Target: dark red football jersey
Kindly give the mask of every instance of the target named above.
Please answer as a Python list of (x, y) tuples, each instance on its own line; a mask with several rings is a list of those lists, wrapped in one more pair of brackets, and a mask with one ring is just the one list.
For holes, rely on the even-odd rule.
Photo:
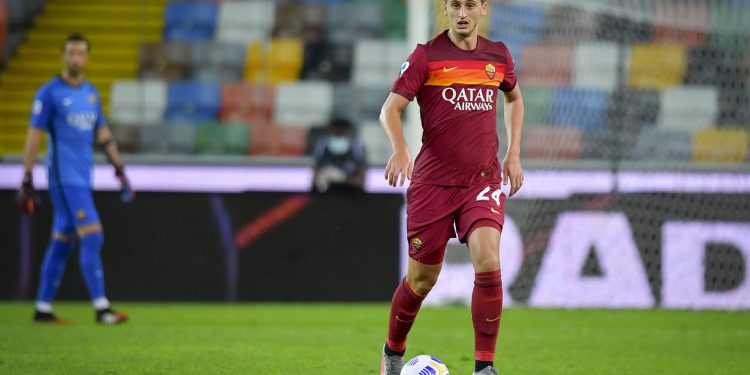
[(445, 31), (424, 45), (419, 44), (401, 68), (400, 76), (394, 83), (391, 91), (404, 97), (411, 101), (416, 97), (419, 104), (423, 130), (422, 147), (416, 159), (412, 181), (426, 184), (448, 186), (469, 186), (488, 181), (500, 179), (501, 175), (498, 153), (498, 139), (496, 129), (496, 114), (499, 91), (509, 92), (516, 86), (516, 78), (513, 61), (507, 47), (501, 42), (493, 42), (479, 35), (476, 49), (469, 51), (459, 49), (449, 38)]

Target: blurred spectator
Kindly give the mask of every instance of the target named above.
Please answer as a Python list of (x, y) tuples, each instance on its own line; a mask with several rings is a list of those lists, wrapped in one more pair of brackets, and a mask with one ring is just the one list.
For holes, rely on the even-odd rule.
[(366, 159), (365, 150), (360, 140), (356, 135), (352, 124), (347, 119), (334, 119), (328, 124), (327, 133), (320, 138), (313, 149), (313, 156), (315, 160), (315, 170), (312, 190), (319, 192), (354, 192), (363, 190), (364, 174)]

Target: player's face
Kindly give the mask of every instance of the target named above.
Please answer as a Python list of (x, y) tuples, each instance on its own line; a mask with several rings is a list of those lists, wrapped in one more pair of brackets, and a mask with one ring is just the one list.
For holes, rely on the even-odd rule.
[(72, 41), (66, 43), (63, 55), (63, 60), (69, 73), (73, 75), (78, 75), (82, 73), (88, 60), (88, 46), (86, 42), (80, 41)]
[(450, 27), (455, 34), (466, 36), (472, 35), (476, 31), (481, 17), (486, 15), (487, 7), (486, 1), (478, 0), (446, 0), (445, 5), (445, 13), (449, 19)]

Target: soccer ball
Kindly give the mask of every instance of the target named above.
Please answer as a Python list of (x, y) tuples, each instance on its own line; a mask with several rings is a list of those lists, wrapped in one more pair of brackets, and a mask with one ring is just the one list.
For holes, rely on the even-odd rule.
[(443, 362), (437, 358), (429, 355), (419, 355), (408, 361), (402, 369), (401, 375), (449, 375), (449, 370)]

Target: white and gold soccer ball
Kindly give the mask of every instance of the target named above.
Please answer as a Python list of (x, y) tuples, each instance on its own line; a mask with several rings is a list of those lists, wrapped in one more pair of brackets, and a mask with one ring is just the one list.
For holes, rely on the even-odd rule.
[(449, 375), (449, 371), (446, 365), (442, 361), (435, 357), (428, 355), (419, 355), (409, 360), (402, 369), (401, 375)]

